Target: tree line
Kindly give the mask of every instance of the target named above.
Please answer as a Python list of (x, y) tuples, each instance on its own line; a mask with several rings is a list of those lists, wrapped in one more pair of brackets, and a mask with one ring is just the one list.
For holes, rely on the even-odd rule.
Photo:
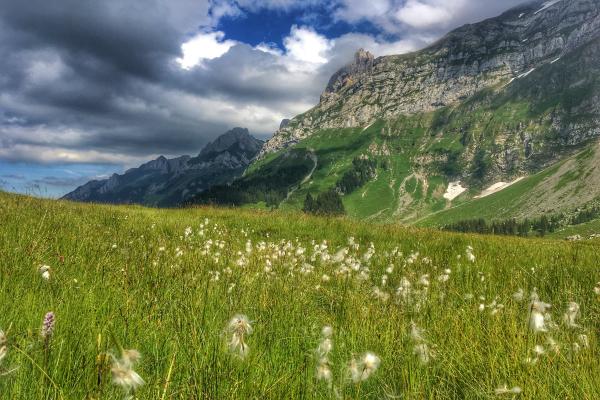
[(561, 225), (561, 221), (559, 216), (555, 216), (549, 217), (545, 215), (538, 218), (526, 219), (519, 221), (515, 218), (503, 220), (498, 220), (489, 222), (482, 218), (464, 220), (446, 225), (441, 229), (448, 231), (467, 233), (489, 234), (527, 237), (532, 235), (542, 237), (549, 233), (555, 232)]

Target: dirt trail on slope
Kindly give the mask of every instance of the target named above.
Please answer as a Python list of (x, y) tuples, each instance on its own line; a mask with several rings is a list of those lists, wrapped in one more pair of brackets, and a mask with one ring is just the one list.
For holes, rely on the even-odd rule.
[(292, 194), (300, 188), (300, 187), (311, 179), (313, 174), (317, 167), (318, 163), (318, 159), (314, 150), (315, 149), (309, 149), (309, 151), (308, 155), (312, 162), (313, 162), (313, 166), (311, 170), (303, 179), (299, 184), (292, 188), (292, 190), (288, 191), (287, 195), (284, 201), (288, 201)]

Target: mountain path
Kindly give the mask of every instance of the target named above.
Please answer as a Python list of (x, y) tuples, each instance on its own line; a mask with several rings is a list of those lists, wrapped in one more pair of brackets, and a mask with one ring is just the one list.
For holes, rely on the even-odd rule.
[(288, 191), (287, 195), (284, 201), (285, 202), (287, 202), (293, 193), (298, 190), (301, 186), (310, 180), (313, 174), (317, 167), (318, 163), (318, 159), (314, 150), (315, 149), (308, 149), (309, 151), (308, 155), (311, 160), (312, 162), (313, 160), (313, 166), (311, 170), (303, 179), (299, 184), (292, 188), (292, 190)]

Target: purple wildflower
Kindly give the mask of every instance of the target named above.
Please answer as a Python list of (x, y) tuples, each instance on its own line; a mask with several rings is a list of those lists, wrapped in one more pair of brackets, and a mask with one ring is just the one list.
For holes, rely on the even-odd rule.
[(54, 328), (55, 322), (55, 314), (51, 311), (45, 314), (43, 321), (41, 331), (41, 337), (47, 340), (52, 336)]

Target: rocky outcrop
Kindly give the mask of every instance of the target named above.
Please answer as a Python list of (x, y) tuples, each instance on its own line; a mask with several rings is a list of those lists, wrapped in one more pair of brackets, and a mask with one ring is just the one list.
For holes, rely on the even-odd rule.
[(172, 159), (161, 156), (136, 168), (129, 169), (122, 175), (114, 174), (106, 180), (95, 180), (88, 182), (62, 198), (77, 201), (124, 204), (134, 203), (155, 206), (176, 206), (184, 203), (190, 198), (214, 185), (227, 183), (240, 175), (258, 153), (263, 143), (250, 135), (246, 128), (234, 128), (207, 145), (203, 149), (197, 157), (184, 156)]
[(536, 1), (513, 9), (498, 17), (476, 24), (463, 26), (422, 51), (404, 55), (380, 57), (376, 59), (364, 49), (358, 51), (353, 62), (340, 70), (332, 77), (317, 106), (292, 120), (275, 133), (262, 149), (260, 157), (295, 143), (322, 129), (366, 126), (377, 119), (434, 111), (468, 98), (486, 88), (496, 88), (527, 75), (539, 67), (567, 55), (581, 46), (600, 37), (600, 3), (596, 0), (562, 0), (557, 2)]

